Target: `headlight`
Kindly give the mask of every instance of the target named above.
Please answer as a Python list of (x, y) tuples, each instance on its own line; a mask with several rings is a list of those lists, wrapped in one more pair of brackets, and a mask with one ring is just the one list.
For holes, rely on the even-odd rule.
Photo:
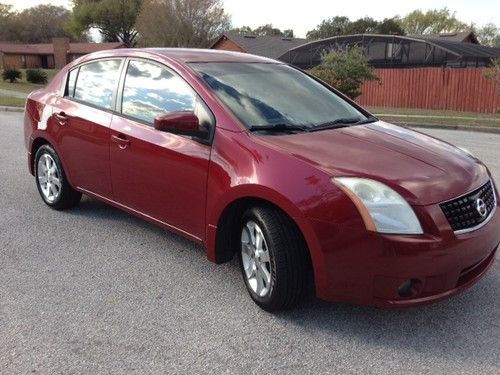
[(336, 177), (331, 180), (342, 189), (352, 200), (357, 207), (363, 219), (368, 230), (391, 234), (422, 234), (423, 232), (420, 223), (413, 210), (409, 205), (398, 193), (381, 183), (371, 179), (348, 177)]

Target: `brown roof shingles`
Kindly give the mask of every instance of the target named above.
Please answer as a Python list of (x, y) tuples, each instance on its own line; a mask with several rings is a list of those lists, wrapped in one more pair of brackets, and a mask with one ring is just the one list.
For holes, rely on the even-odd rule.
[(225, 37), (231, 40), (243, 49), (248, 53), (254, 54), (270, 58), (277, 58), (286, 52), (290, 49), (306, 43), (308, 40), (301, 38), (288, 38), (281, 36), (265, 36), (243, 35), (236, 32), (224, 32), (210, 48), (212, 48), (223, 38)]
[(113, 49), (124, 47), (124, 43), (114, 42), (108, 42), (106, 43), (70, 43), (70, 49), (69, 53), (74, 54), (85, 54), (104, 50)]

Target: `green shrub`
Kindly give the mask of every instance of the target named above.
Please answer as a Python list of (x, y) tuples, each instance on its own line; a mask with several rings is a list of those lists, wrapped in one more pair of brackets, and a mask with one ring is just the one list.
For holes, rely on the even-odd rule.
[(374, 70), (369, 64), (364, 56), (363, 48), (359, 47), (353, 47), (337, 51), (334, 50), (323, 54), (319, 65), (310, 70), (309, 72), (337, 89), (352, 99), (354, 99), (361, 95), (361, 87), (364, 81), (380, 81)]
[(9, 81), (10, 83), (14, 83), (17, 79), (21, 79), (22, 75), (22, 74), (19, 70), (15, 69), (5, 69), (2, 73), (2, 79), (5, 81)]
[[(496, 84), (498, 94), (500, 94), (500, 58), (496, 58), (491, 60), (491, 63), (489, 67), (482, 70), (484, 75), (486, 79), (490, 80)], [(497, 109), (497, 113), (500, 113), (499, 111), (500, 109)]]
[(40, 69), (29, 69), (27, 70), (26, 71), (26, 80), (29, 82), (36, 84), (45, 84), (48, 82), (47, 73)]

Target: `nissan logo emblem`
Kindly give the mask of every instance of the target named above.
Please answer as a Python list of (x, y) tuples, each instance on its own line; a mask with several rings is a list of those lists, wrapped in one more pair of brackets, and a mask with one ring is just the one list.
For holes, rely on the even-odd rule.
[(484, 201), (480, 198), (479, 197), (476, 201), (476, 209), (479, 214), (484, 218), (487, 214), (487, 207)]

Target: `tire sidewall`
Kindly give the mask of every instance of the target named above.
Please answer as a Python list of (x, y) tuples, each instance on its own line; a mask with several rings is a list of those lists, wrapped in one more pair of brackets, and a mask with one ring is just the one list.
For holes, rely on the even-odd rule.
[[(48, 205), (52, 207), (56, 207), (62, 200), (66, 190), (66, 184), (67, 184), (63, 168), (59, 158), (57, 154), (53, 148), (46, 144), (40, 147), (37, 151), (35, 155), (34, 162), (34, 169), (37, 189), (44, 202)], [(47, 200), (41, 189), (38, 177), (38, 165), (39, 159), (45, 154), (50, 155), (56, 164), (59, 171), (61, 182), (61, 190), (57, 198), (52, 202)]]
[[(268, 230), (266, 223), (261, 216), (258, 210), (253, 208), (246, 211), (242, 218), (239, 228), (238, 237), (239, 251), (239, 259), (240, 267), (246, 287), (252, 299), (260, 305), (267, 306), (271, 304), (275, 294), (278, 282), (274, 248), (272, 239)], [(270, 258), (271, 274), (271, 286), (269, 292), (263, 297), (257, 295), (250, 286), (243, 266), (241, 247), (241, 234), (244, 227), (248, 221), (253, 221), (257, 223), (262, 231), (266, 242)]]

